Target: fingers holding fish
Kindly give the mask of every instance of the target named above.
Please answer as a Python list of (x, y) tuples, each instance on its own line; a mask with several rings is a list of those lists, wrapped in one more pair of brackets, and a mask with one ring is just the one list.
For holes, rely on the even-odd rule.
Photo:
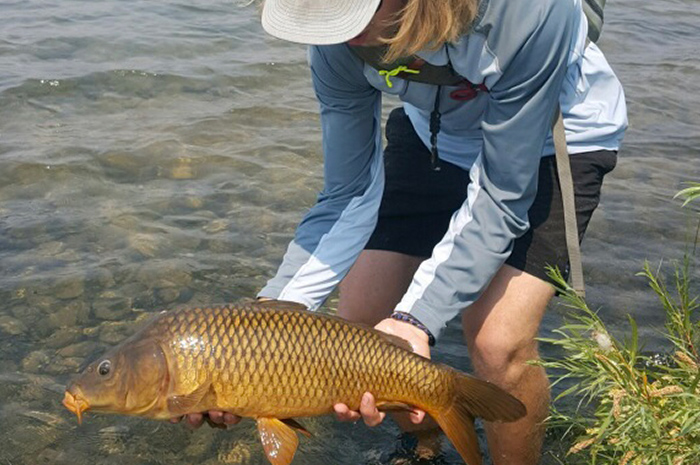
[(353, 411), (345, 404), (340, 403), (334, 405), (334, 410), (336, 418), (340, 421), (347, 422), (356, 422), (362, 419), (366, 425), (372, 427), (376, 426), (382, 422), (386, 415), (385, 413), (378, 410), (374, 397), (371, 393), (367, 392), (363, 394), (359, 411)]
[(201, 427), (204, 422), (204, 414), (200, 413), (193, 413), (185, 415), (171, 418), (168, 422), (175, 424), (181, 423), (184, 418), (185, 424), (189, 427), (193, 429), (197, 429), (197, 428)]
[(360, 413), (349, 409), (349, 407), (345, 404), (340, 403), (334, 405), (334, 409), (335, 415), (337, 420), (344, 422), (355, 422), (361, 419), (362, 417)]
[(211, 421), (217, 424), (226, 425), (233, 425), (237, 424), (241, 421), (241, 417), (239, 417), (228, 412), (219, 411), (213, 410), (209, 410), (208, 414)]
[(198, 428), (203, 424), (204, 420), (204, 414), (200, 413), (192, 413), (194, 414), (189, 414), (185, 416), (187, 426), (194, 429)]
[(237, 424), (241, 421), (241, 418), (228, 412), (225, 412), (216, 410), (212, 410), (205, 413), (193, 413), (178, 417), (172, 418), (168, 421), (175, 424), (180, 423), (184, 418), (188, 427), (195, 429), (199, 428), (206, 421), (213, 427), (224, 427)]
[(374, 397), (371, 393), (368, 392), (363, 395), (360, 407), (360, 412), (364, 422), (367, 426), (372, 427), (376, 426), (382, 422), (386, 415), (385, 413), (378, 410)]

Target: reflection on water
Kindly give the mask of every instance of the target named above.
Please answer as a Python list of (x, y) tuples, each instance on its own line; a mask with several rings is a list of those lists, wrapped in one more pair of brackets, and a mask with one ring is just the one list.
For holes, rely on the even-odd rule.
[[(123, 339), (154, 311), (175, 306), (216, 304), (251, 297), (274, 271), (304, 209), (313, 203), (321, 181), (317, 108), (310, 88), (304, 48), (267, 38), (261, 31), (255, 7), (241, 8), (224, 1), (204, 0), (192, 5), (170, 0), (163, 2), (85, 2), (77, 0), (4, 1), (0, 18), (0, 403), (0, 464), (107, 464), (264, 463), (252, 421), (226, 431), (198, 430), (126, 417), (88, 416), (80, 427), (60, 405), (64, 384), (86, 359)], [(607, 179), (602, 206), (593, 219), (584, 248), (591, 301), (616, 330), (625, 331), (627, 312), (635, 312), (650, 349), (663, 349), (653, 328), (663, 321), (643, 281), (635, 276), (644, 259), (678, 258), (689, 235), (689, 214), (669, 200), (684, 180), (699, 180), (700, 96), (695, 48), (700, 38), (700, 14), (692, 0), (644, 1), (620, 0), (609, 5), (602, 46), (627, 89), (631, 126), (617, 169)], [(328, 417), (304, 422), (316, 437), (302, 442), (296, 463), (380, 464), (398, 444), (398, 430), (389, 423), (371, 432), (361, 425), (338, 424)], [(470, 366), (457, 323), (451, 325), (435, 354), (441, 360), (466, 370)], [(544, 332), (560, 324), (563, 310), (554, 308), (544, 321)], [(548, 444), (549, 455), (561, 454), (554, 434)], [(446, 463), (461, 463), (452, 449), (447, 450)]]

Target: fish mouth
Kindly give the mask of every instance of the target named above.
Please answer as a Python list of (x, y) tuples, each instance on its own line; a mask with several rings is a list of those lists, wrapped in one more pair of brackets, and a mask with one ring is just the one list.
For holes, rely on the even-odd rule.
[[(88, 402), (82, 398), (79, 391), (74, 393), (70, 390), (66, 390), (62, 403), (66, 408), (77, 416), (79, 425), (82, 423), (82, 418), (83, 412), (87, 411), (90, 407)], [(78, 390), (73, 388), (72, 390)]]

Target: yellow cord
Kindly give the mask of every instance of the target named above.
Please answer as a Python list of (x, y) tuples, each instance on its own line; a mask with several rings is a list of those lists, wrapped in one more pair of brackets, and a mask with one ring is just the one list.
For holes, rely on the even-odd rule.
[(411, 69), (403, 65), (391, 70), (380, 70), (379, 75), (385, 76), (386, 82), (388, 87), (391, 88), (393, 87), (393, 83), (392, 83), (390, 78), (396, 76), (400, 73), (403, 72), (411, 74), (418, 74), (421, 72), (418, 70)]

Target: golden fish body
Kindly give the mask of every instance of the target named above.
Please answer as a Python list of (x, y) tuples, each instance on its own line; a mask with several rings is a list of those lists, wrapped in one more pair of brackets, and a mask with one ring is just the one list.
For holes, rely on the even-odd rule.
[(288, 418), (330, 414), (335, 403), (343, 403), (357, 410), (364, 391), (373, 393), (379, 405), (388, 408), (416, 406), (433, 415), (469, 465), (481, 463), (472, 422), (475, 415), (491, 420), (515, 420), (525, 413), (521, 403), (496, 387), (414, 354), (385, 334), (335, 317), (292, 308), (285, 304), (271, 303), (240, 306), (186, 309), (163, 313), (142, 330), (92, 364), (68, 387), (64, 404), (79, 415), (87, 409), (116, 413), (134, 414), (157, 419), (167, 419), (188, 413), (217, 410), (257, 419), (265, 451), (272, 464), (290, 464), (296, 448), (296, 434), (291, 428), (302, 428)]
[(370, 390), (378, 401), (387, 400), (416, 404), (419, 397), (435, 399), (441, 406), (449, 401), (450, 377), (428, 361), (387, 342), (381, 335), (336, 318), (300, 311), (284, 311), (224, 307), (211, 309), (183, 311), (164, 316), (153, 328), (153, 334), (163, 333), (166, 357), (174, 372), (178, 373), (173, 391), (180, 394), (188, 393), (210, 382), (212, 387), (197, 407), (204, 409), (222, 409), (238, 415), (254, 418), (272, 416), (280, 418), (331, 414), (333, 404), (340, 402), (357, 409), (362, 393)]

